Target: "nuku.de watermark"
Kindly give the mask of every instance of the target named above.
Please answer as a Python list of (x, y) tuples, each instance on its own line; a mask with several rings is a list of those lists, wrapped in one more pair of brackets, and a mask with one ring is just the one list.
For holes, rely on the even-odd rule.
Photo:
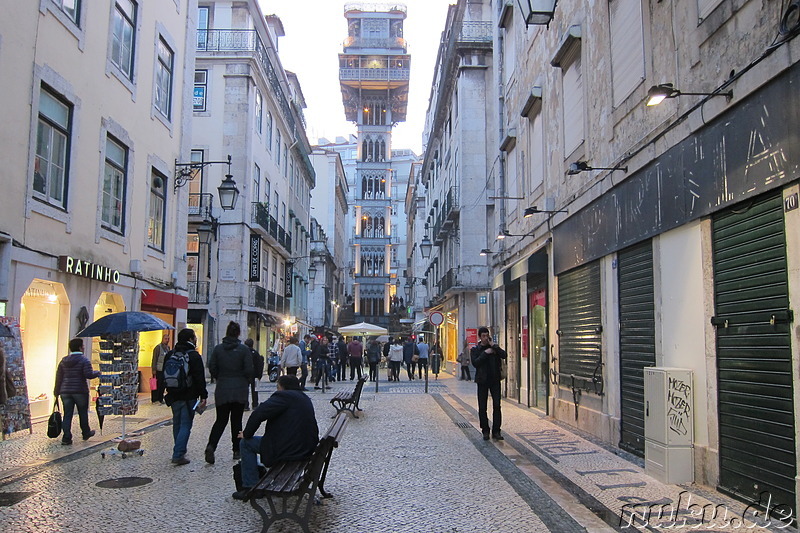
[(683, 529), (727, 529), (756, 530), (769, 528), (782, 529), (792, 525), (795, 518), (791, 505), (773, 502), (772, 495), (767, 491), (760, 493), (759, 503), (750, 505), (739, 515), (729, 510), (726, 505), (709, 503), (702, 505), (692, 502), (693, 495), (686, 490), (679, 494), (678, 502), (626, 504), (621, 509), (619, 525), (621, 529), (641, 529), (648, 528), (678, 530)]

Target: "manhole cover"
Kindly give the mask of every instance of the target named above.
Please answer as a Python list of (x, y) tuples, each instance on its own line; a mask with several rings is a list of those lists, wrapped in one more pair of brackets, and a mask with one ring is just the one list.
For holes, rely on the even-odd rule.
[(129, 488), (142, 486), (150, 483), (154, 480), (150, 478), (144, 477), (122, 477), (100, 481), (95, 485), (102, 488)]
[(0, 507), (9, 507), (14, 505), (20, 502), (36, 493), (34, 492), (0, 492)]
[(457, 421), (456, 426), (460, 428), (467, 429), (472, 427), (471, 424), (470, 424), (466, 422), (458, 422)]

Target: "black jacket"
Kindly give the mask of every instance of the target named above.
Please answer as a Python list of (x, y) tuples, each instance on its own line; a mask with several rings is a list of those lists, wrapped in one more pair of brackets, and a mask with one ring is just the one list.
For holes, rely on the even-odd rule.
[(269, 399), (259, 405), (251, 414), (243, 431), (244, 438), (252, 438), (262, 422), (267, 421), (264, 435), (260, 442), (261, 461), (267, 468), (279, 462), (301, 460), (313, 454), (319, 439), (318, 428), (312, 402), (303, 392), (296, 390), (281, 390), (272, 394)]
[(206, 388), (205, 373), (202, 359), (199, 353), (195, 350), (195, 346), (190, 343), (178, 343), (172, 351), (166, 356), (169, 357), (175, 351), (188, 353), (189, 357), (189, 375), (191, 378), (191, 385), (189, 389), (185, 391), (172, 388), (166, 388), (165, 404), (170, 405), (176, 401), (184, 401), (195, 402), (198, 398), (203, 399), (208, 399), (208, 393)]
[(215, 391), (215, 401), (217, 406), (233, 403), (247, 404), (249, 396), (250, 385), (254, 377), (253, 364), (253, 358), (248, 347), (240, 342), (238, 338), (224, 337), (223, 342), (215, 347), (209, 357), (208, 366), (211, 377), (217, 380)]
[(93, 370), (91, 363), (82, 353), (75, 352), (68, 355), (62, 359), (57, 368), (54, 392), (56, 396), (63, 394), (90, 394), (86, 380), (100, 377), (101, 372)]
[[(475, 382), (479, 384), (492, 384), (500, 382), (500, 359), (507, 359), (507, 353), (496, 344), (485, 347), (480, 343), (472, 347), (470, 355), (472, 363), (476, 370), (475, 377)], [(485, 349), (492, 348), (494, 352), (493, 354), (486, 354)]]

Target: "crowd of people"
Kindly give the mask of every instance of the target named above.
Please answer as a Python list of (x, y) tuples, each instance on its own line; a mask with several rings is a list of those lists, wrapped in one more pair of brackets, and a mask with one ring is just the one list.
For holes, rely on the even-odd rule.
[[(205, 449), (205, 462), (215, 464), (218, 444), (229, 425), (232, 458), (241, 461), (242, 488), (232, 496), (243, 501), (258, 479), (258, 462), (267, 467), (279, 462), (304, 459), (312, 454), (318, 442), (318, 430), (313, 405), (305, 393), (309, 374), (316, 390), (321, 382), (347, 380), (361, 379), (364, 366), (368, 366), (367, 380), (377, 380), (382, 364), (388, 369), (388, 381), (399, 382), (404, 365), (408, 381), (427, 378), (429, 370), (437, 380), (441, 368), (442, 350), (437, 340), (431, 346), (423, 338), (405, 337), (389, 338), (385, 344), (371, 338), (364, 343), (358, 336), (348, 341), (332, 335), (305, 335), (302, 340), (294, 336), (287, 338), (280, 354), (281, 376), (277, 378), (277, 390), (265, 401), (258, 403), (257, 383), (264, 373), (265, 359), (254, 347), (253, 339), (240, 340), (241, 328), (237, 322), (229, 322), (224, 339), (208, 354), (207, 365), (214, 388), (215, 418)], [(153, 351), (152, 368), (154, 384), (152, 398), (153, 403), (166, 403), (173, 412), (173, 450), (171, 462), (179, 466), (191, 463), (186, 454), (195, 414), (202, 413), (207, 403), (206, 375), (202, 358), (196, 349), (197, 338), (193, 329), (185, 328), (178, 332), (175, 347), (169, 348), (170, 335), (166, 333)], [(458, 357), (462, 379), (471, 380), (470, 366), (475, 367), (480, 425), (485, 439), (501, 440), (500, 384), (502, 363), (508, 357), (500, 347), (492, 342), (487, 328), (479, 328), (480, 342), (471, 348), (466, 341)], [(69, 344), (70, 354), (59, 365), (54, 391), (64, 404), (64, 436), (61, 444), (72, 444), (71, 424), (74, 410), (78, 411), (83, 440), (93, 436), (87, 417), (89, 391), (85, 381), (99, 376), (83, 353), (83, 340), (74, 338)], [(487, 415), (489, 394), (493, 399), (491, 427)], [(267, 422), (263, 438), (255, 435), (263, 422)], [(252, 404), (253, 411), (244, 427), (243, 416)]]

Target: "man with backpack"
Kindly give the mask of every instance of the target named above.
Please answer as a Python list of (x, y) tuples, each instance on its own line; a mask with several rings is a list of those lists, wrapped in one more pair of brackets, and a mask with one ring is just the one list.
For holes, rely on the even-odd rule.
[(177, 466), (189, 464), (190, 460), (185, 456), (192, 426), (195, 410), (202, 412), (206, 405), (208, 394), (205, 381), (205, 373), (201, 356), (195, 349), (196, 337), (193, 329), (185, 328), (178, 333), (177, 342), (174, 349), (165, 355), (164, 368), (164, 382), (167, 393), (165, 399), (167, 405), (171, 407), (173, 414), (173, 434), (174, 444), (171, 462)]
[[(247, 338), (244, 343), (250, 351), (253, 359), (254, 377), (250, 386), (253, 409), (258, 405), (257, 383), (262, 378), (265, 365), (265, 358), (254, 349), (254, 340), (251, 338)], [(249, 410), (249, 405), (246, 405), (245, 410)]]

